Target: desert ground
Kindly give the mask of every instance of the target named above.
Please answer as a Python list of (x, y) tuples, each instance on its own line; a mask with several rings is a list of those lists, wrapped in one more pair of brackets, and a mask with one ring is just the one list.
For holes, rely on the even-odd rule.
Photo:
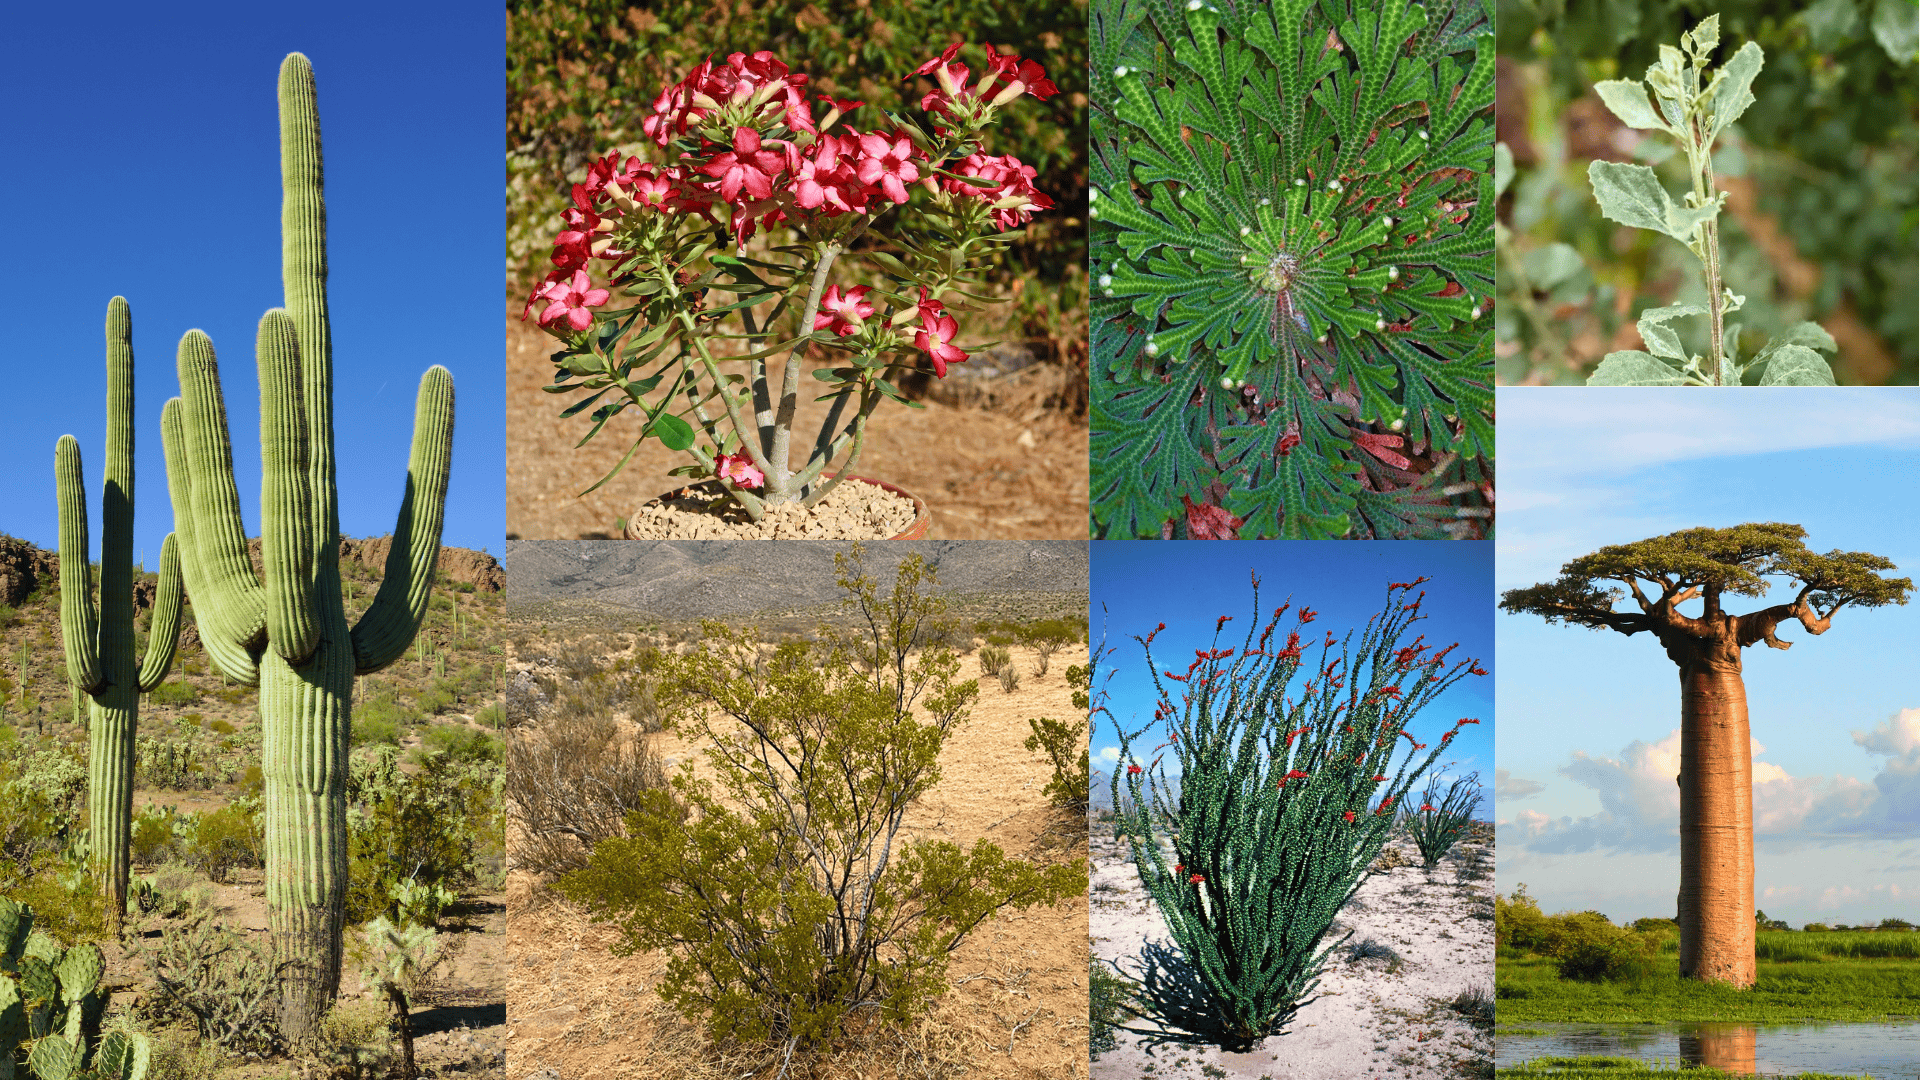
[[(1114, 1032), (1117, 1047), (1092, 1062), (1091, 1077), (1112, 1080), (1155, 1077), (1334, 1080), (1373, 1076), (1410, 1080), (1453, 1080), (1494, 1075), (1491, 1003), (1494, 966), (1492, 843), (1490, 827), (1463, 838), (1433, 872), (1423, 871), (1413, 842), (1397, 835), (1376, 861), (1376, 870), (1333, 926), (1336, 934), (1352, 933), (1349, 945), (1371, 940), (1392, 950), (1400, 959), (1349, 960), (1343, 947), (1326, 967), (1319, 987), (1281, 1035), (1269, 1037), (1251, 1053), (1229, 1053), (1216, 1046), (1170, 1041), (1152, 1020), (1128, 1019)], [(1142, 886), (1125, 845), (1114, 839), (1110, 821), (1092, 825), (1091, 928), (1094, 957), (1118, 964), (1122, 973), (1138, 972), (1141, 949), (1150, 940), (1171, 944), (1161, 916)], [(1488, 1006), (1484, 1021), (1471, 1020), (1453, 1005), (1463, 991), (1483, 990)]]

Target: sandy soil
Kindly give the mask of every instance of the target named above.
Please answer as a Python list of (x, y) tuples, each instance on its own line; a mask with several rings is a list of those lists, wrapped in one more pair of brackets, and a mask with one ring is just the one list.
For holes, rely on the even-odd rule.
[[(1392, 842), (1375, 866), (1396, 865), (1371, 877), (1334, 926), (1338, 933), (1352, 928), (1354, 944), (1369, 938), (1398, 952), (1402, 963), (1392, 972), (1382, 960), (1350, 962), (1340, 955), (1329, 964), (1314, 998), (1301, 1008), (1287, 1030), (1248, 1053), (1228, 1053), (1215, 1046), (1161, 1042), (1143, 1034), (1115, 1031), (1119, 1046), (1092, 1063), (1093, 1078), (1180, 1077), (1290, 1078), (1332, 1080), (1372, 1075), (1407, 1080), (1492, 1076), (1492, 1028), (1475, 1026), (1448, 1007), (1461, 991), (1476, 986), (1491, 994), (1494, 975), (1492, 845), (1463, 840), (1432, 874), (1420, 870), (1418, 852), (1405, 839)], [(1142, 888), (1126, 850), (1113, 839), (1110, 826), (1095, 823), (1092, 837), (1091, 930), (1095, 955), (1137, 972), (1141, 948), (1150, 939), (1171, 944), (1158, 909)], [(1127, 1028), (1156, 1030), (1151, 1020), (1129, 1020)]]
[[(856, 473), (902, 486), (930, 504), (932, 538), (1083, 539), (1087, 534), (1087, 427), (1044, 405), (1036, 393), (991, 396), (991, 407), (956, 407), (929, 400), (924, 410), (893, 407), (876, 410)], [(616, 520), (630, 517), (644, 501), (686, 483), (667, 472), (690, 460), (651, 440), (640, 448), (618, 477), (587, 496), (578, 494), (608, 472), (631, 447), (636, 425), (623, 414), (580, 450), (573, 447), (591, 427), (584, 416), (561, 420), (558, 414), (579, 396), (545, 394), (555, 368), (546, 360), (556, 347), (553, 337), (518, 321), (517, 303), (506, 322), (506, 531), (509, 538), (536, 540), (619, 536)], [(808, 432), (809, 443), (827, 406), (807, 400), (804, 394), (794, 430)]]
[[(525, 872), (515, 872), (509, 884), (508, 944), (517, 969), (509, 991), (508, 1075), (517, 1078), (716, 1078), (770, 1080), (781, 1064), (772, 1051), (718, 1055), (694, 1026), (673, 1015), (652, 992), (664, 964), (660, 954), (610, 955), (620, 937), (547, 893)], [(905, 1032), (877, 1032), (853, 1039), (830, 1062), (797, 1063), (789, 1075), (846, 1078), (914, 1077), (1075, 1078), (1087, 1076), (1086, 898), (1080, 895), (1057, 905), (1004, 913), (982, 924), (955, 953), (949, 972), (954, 987), (926, 1018)], [(1045, 677), (1034, 677), (1032, 653), (1012, 648), (1024, 678), (1012, 694), (985, 677), (970, 718), (942, 755), (943, 777), (931, 796), (908, 816), (905, 832), (970, 844), (988, 837), (1010, 854), (1048, 863), (1086, 857), (1084, 823), (1051, 807), (1042, 792), (1051, 770), (1041, 757), (1024, 749), (1029, 717), (1072, 715), (1066, 667), (1087, 661), (1083, 646), (1055, 653)], [(698, 748), (665, 736), (657, 746), (669, 760), (684, 760)], [(979, 677), (977, 656), (963, 657), (961, 678)]]

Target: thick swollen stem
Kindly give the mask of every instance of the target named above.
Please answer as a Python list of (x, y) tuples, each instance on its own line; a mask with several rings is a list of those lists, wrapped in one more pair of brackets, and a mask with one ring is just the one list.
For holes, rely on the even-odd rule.
[(1680, 665), (1682, 701), (1680, 796), (1681, 881), (1678, 909), (1681, 942), (1679, 967), (1683, 976), (1745, 988), (1755, 981), (1754, 870), (1752, 838), (1752, 776), (1747, 705), (1737, 652), (1732, 658), (1703, 658)]
[(130, 845), (138, 697), (136, 687), (110, 685), (92, 697), (89, 707), (88, 812), (91, 859), (103, 898), (109, 935), (117, 935), (124, 916), (130, 869)]
[(868, 388), (863, 391), (861, 407), (845, 431), (830, 443), (816, 450), (814, 458), (795, 478), (800, 486), (813, 484), (835, 455), (851, 441), (854, 450), (827, 484), (814, 488), (805, 501), (806, 506), (815, 505), (855, 469), (863, 444), (867, 421), (883, 396), (877, 389)]
[(799, 325), (802, 339), (789, 353), (783, 373), (781, 402), (775, 420), (770, 461), (773, 468), (766, 470), (767, 501), (774, 504), (791, 500), (793, 494), (788, 458), (792, 424), (797, 407), (802, 361), (808, 350), (813, 326), (834, 263), (843, 248), (839, 241), (830, 241), (820, 245), (817, 263)]

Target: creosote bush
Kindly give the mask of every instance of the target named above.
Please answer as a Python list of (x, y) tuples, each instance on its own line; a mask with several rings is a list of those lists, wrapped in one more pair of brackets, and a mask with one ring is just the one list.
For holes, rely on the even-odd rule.
[(539, 873), (562, 873), (584, 867), (596, 844), (622, 834), (628, 813), (638, 809), (642, 792), (665, 789), (666, 776), (646, 734), (625, 736), (613, 718), (561, 711), (539, 728), (515, 731), (507, 747), (506, 809), (519, 831), (513, 853), (516, 866)]
[(1028, 721), (1033, 733), (1024, 742), (1025, 749), (1046, 753), (1053, 767), (1052, 777), (1044, 790), (1059, 806), (1084, 814), (1089, 804), (1090, 788), (1090, 754), (1089, 733), (1092, 677), (1102, 656), (1095, 654), (1087, 665), (1070, 666), (1067, 674), (1075, 711), (1088, 717), (1068, 722), (1045, 718), (1033, 718)]
[(974, 928), (1002, 908), (1052, 903), (1086, 888), (1085, 861), (1047, 867), (1012, 859), (983, 838), (970, 849), (945, 841), (898, 838), (902, 818), (940, 779), (939, 754), (965, 719), (979, 687), (956, 679), (959, 661), (947, 647), (922, 647), (922, 634), (943, 613), (932, 572), (916, 554), (900, 564), (891, 593), (881, 596), (856, 547), (838, 561), (861, 631), (848, 635), (823, 627), (817, 640), (762, 646), (754, 633), (707, 622), (699, 645), (661, 666), (668, 728), (702, 743), (714, 780), (696, 778), (689, 762), (672, 778), (671, 791), (643, 790), (621, 836), (600, 840), (587, 866), (561, 880), (558, 890), (624, 931), (623, 950), (667, 949), (670, 957), (658, 992), (685, 1015), (703, 1020), (714, 1039), (780, 1040), (792, 1047), (830, 1040), (858, 1010), (889, 1023), (911, 1019), (944, 989), (948, 957)]
[[(1397, 808), (1470, 717), (1445, 728), (1429, 753), (1407, 724), (1439, 694), (1468, 674), (1486, 675), (1474, 660), (1446, 661), (1455, 644), (1435, 650), (1420, 637), (1402, 644), (1425, 595), (1407, 596), (1425, 579), (1388, 585), (1385, 606), (1361, 631), (1326, 635), (1315, 662), (1303, 655), (1316, 645), (1301, 634), (1316, 612), (1303, 606), (1283, 646), (1273, 636), (1291, 603), (1276, 608), (1259, 630), (1258, 575), (1254, 577), (1254, 617), (1239, 648), (1222, 647), (1221, 636), (1232, 616), (1219, 616), (1210, 647), (1198, 650), (1183, 674), (1155, 666), (1151, 644), (1166, 624), (1139, 638), (1158, 698), (1152, 724), (1130, 732), (1121, 727), (1119, 756), (1112, 783), (1117, 835), (1127, 840), (1142, 883), (1163, 915), (1181, 957), (1149, 949), (1148, 994), (1163, 1021), (1235, 1049), (1248, 1049), (1286, 1024), (1344, 938), (1324, 944), (1338, 912), (1354, 895), (1397, 824)], [(1167, 740), (1143, 766), (1135, 744), (1162, 722)], [(1171, 754), (1180, 764), (1177, 787), (1161, 762)], [(1176, 703), (1171, 684), (1184, 687)]]

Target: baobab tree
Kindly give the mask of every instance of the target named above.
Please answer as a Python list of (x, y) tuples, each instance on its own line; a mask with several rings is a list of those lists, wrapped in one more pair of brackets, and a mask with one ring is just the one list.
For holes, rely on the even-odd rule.
[[(1880, 576), (1895, 565), (1882, 556), (1861, 552), (1814, 553), (1805, 547), (1802, 526), (1763, 522), (1727, 528), (1694, 528), (1600, 550), (1565, 563), (1557, 580), (1503, 593), (1501, 610), (1628, 635), (1650, 631), (1679, 669), (1681, 693), (1680, 837), (1681, 883), (1678, 898), (1681, 975), (1746, 988), (1755, 982), (1751, 756), (1747, 704), (1742, 675), (1742, 649), (1760, 641), (1783, 651), (1793, 644), (1775, 635), (1781, 624), (1796, 619), (1810, 634), (1823, 634), (1840, 608), (1906, 604), (1912, 580)], [(1763, 597), (1777, 580), (1798, 586), (1793, 600), (1739, 615), (1722, 609), (1724, 596)], [(1704, 604), (1699, 615), (1685, 615), (1679, 607), (1697, 598)], [(1636, 610), (1614, 610), (1630, 594)]]

